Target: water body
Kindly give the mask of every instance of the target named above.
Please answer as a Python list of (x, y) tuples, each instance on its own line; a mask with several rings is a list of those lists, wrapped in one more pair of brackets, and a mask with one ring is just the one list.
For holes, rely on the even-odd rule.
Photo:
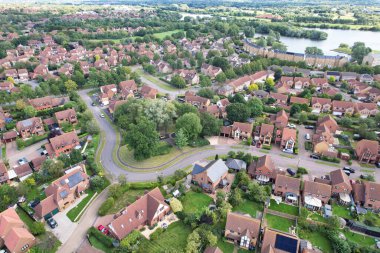
[(190, 17), (195, 19), (200, 18), (211, 18), (212, 16), (213, 15), (205, 14), (199, 14), (191, 13), (183, 12), (178, 13), (182, 16), (181, 19), (182, 20), (184, 20), (185, 17)]
[[(341, 43), (345, 43), (351, 46), (356, 42), (360, 41), (365, 43), (369, 47), (373, 50), (380, 50), (380, 32), (353, 30), (326, 29), (325, 29), (315, 29), (326, 32), (328, 35), (327, 39), (322, 41), (316, 41), (308, 39), (301, 38), (297, 38), (281, 36), (281, 40), (287, 47), (287, 51), (292, 52), (300, 53), (304, 53), (306, 47), (317, 47), (323, 50), (325, 55), (346, 55), (344, 54), (338, 53), (331, 50), (338, 48)], [(255, 37), (261, 36), (260, 34), (256, 34)]]

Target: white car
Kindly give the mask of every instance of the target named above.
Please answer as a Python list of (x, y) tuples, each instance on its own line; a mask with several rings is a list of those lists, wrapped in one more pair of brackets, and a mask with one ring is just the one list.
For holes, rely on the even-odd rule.
[(100, 114), (100, 117), (103, 118), (106, 116), (104, 114)]
[(308, 140), (310, 140), (310, 134), (308, 133), (305, 134), (305, 139)]
[(286, 149), (281, 150), (286, 153), (293, 154), (293, 150), (287, 149)]
[(296, 128), (296, 125), (294, 124), (288, 124), (287, 126), (290, 128)]

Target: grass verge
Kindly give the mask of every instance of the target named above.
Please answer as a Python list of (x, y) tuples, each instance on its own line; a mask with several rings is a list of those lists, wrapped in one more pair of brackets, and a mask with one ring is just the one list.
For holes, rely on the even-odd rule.
[(77, 217), (89, 202), (95, 194), (97, 192), (89, 191), (87, 196), (83, 199), (74, 207), (67, 213), (67, 217), (73, 222), (74, 222), (80, 218), (81, 217)]

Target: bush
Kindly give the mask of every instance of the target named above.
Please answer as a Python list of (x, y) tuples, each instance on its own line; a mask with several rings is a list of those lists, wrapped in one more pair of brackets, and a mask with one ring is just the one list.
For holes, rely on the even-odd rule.
[(157, 151), (154, 155), (156, 156), (168, 154), (171, 151), (172, 147), (172, 146), (165, 142), (160, 142), (158, 146)]
[(164, 229), (162, 228), (158, 228), (150, 235), (150, 239), (153, 240), (155, 240), (159, 238), (160, 236), (164, 231)]
[(111, 208), (114, 204), (115, 202), (114, 198), (110, 197), (101, 205), (101, 206), (98, 211), (99, 216), (103, 216), (107, 214), (107, 213)]
[(321, 159), (322, 160), (334, 163), (340, 163), (340, 159), (338, 158), (332, 157), (322, 156)]
[(112, 238), (105, 235), (101, 232), (96, 229), (97, 228), (91, 227), (88, 231), (89, 236), (93, 236), (94, 237), (105, 246), (109, 248), (113, 247), (113, 243)]
[(298, 167), (297, 172), (297, 174), (302, 174), (300, 175), (308, 174), (308, 172), (306, 168), (302, 167)]
[(144, 189), (151, 189), (159, 186), (158, 182), (138, 182), (134, 183), (129, 183), (128, 185), (129, 189), (135, 189), (133, 190)]
[(47, 138), (48, 136), (47, 132), (46, 134), (38, 136), (36, 135), (34, 135), (30, 138), (26, 140), (25, 141), (21, 139), (17, 139), (16, 143), (19, 150), (22, 150), (24, 148), (34, 144)]
[(262, 148), (266, 150), (271, 150), (272, 146), (271, 148), (271, 145), (262, 145)]
[(199, 138), (189, 143), (189, 146), (194, 147), (201, 147), (209, 145), (211, 143), (206, 139)]
[(45, 233), (46, 232), (45, 228), (44, 223), (40, 222), (34, 222), (33, 221), (32, 226), (29, 227), (30, 230), (33, 235), (40, 235)]

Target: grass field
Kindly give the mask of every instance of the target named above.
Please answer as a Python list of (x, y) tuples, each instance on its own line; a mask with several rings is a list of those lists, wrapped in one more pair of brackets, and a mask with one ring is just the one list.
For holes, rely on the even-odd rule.
[(172, 34), (177, 33), (183, 31), (182, 29), (178, 29), (176, 30), (169, 31), (158, 33), (154, 33), (153, 36), (159, 39), (163, 39), (167, 36), (171, 36)]
[(142, 242), (139, 248), (139, 252), (161, 253), (168, 252), (180, 252), (186, 248), (187, 242), (187, 237), (192, 231), (190, 227), (185, 225), (182, 221), (177, 221), (168, 226), (165, 232), (160, 235), (159, 239), (153, 241), (145, 240)]
[(141, 69), (136, 70), (136, 72), (142, 77), (152, 82), (161, 88), (168, 91), (176, 91), (180, 90), (161, 80), (156, 77), (149, 74), (145, 72)]
[(278, 204), (274, 201), (276, 200), (271, 199), (269, 209), (285, 213), (293, 215), (298, 216), (299, 212), (299, 211), (298, 207), (282, 203)]
[(234, 207), (232, 210), (232, 211), (236, 212), (240, 212), (242, 213), (251, 215), (254, 219), (256, 216), (257, 211), (263, 211), (263, 204), (255, 202), (248, 200), (244, 200), (244, 202), (239, 205)]
[(67, 213), (67, 217), (72, 221), (73, 221), (74, 223), (75, 219), (84, 208), (94, 195), (96, 193), (92, 191), (89, 191), (87, 196), (73, 208)]
[(123, 208), (132, 203), (136, 201), (136, 198), (144, 194), (145, 189), (140, 189), (138, 190), (128, 190), (120, 197), (115, 201), (115, 203), (110, 209), (107, 213), (107, 214), (111, 214), (115, 213), (119, 211)]
[(360, 234), (349, 231), (350, 232), (345, 232), (343, 231), (344, 236), (345, 234), (346, 239), (350, 241), (359, 244), (357, 245), (366, 246), (373, 246), (376, 242), (374, 238)]
[(180, 199), (182, 203), (183, 207), (183, 211), (186, 213), (198, 213), (200, 212), (211, 203), (212, 203), (212, 198), (209, 196), (203, 193), (199, 193), (190, 191), (184, 196)]
[(291, 220), (281, 217), (275, 215), (267, 214), (266, 213), (265, 217), (267, 224), (270, 228), (272, 228), (286, 232), (289, 232), (289, 229), (290, 227), (295, 225), (295, 222)]
[(328, 222), (327, 221), (324, 217), (317, 213), (313, 213), (308, 216), (308, 217), (313, 220), (316, 221), (324, 223)]
[(312, 245), (317, 247), (325, 253), (332, 253), (333, 251), (332, 246), (330, 242), (326, 237), (325, 235), (319, 232), (312, 232), (301, 230), (300, 229), (299, 234), (300, 238), (308, 240), (312, 243)]
[(351, 215), (348, 207), (339, 205), (337, 204), (333, 204), (332, 207), (333, 214), (340, 217), (348, 219), (353, 219), (353, 217)]
[(234, 249), (234, 244), (224, 241), (223, 237), (222, 239), (218, 240), (217, 245), (223, 253), (233, 253)]

